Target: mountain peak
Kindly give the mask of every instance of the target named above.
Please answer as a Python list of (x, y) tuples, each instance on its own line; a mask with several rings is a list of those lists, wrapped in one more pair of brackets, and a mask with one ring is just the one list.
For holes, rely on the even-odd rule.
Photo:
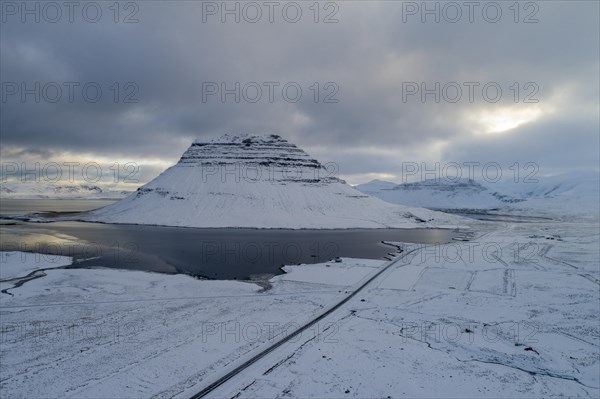
[(287, 140), (283, 139), (281, 136), (273, 134), (267, 134), (263, 135), (259, 134), (254, 134), (243, 133), (239, 134), (225, 134), (217, 138), (207, 139), (195, 139), (192, 145), (221, 144), (243, 144), (251, 143), (249, 144), (287, 143)]
[(195, 140), (182, 156), (176, 166), (190, 166), (229, 165), (233, 164), (257, 167), (273, 167), (279, 169), (285, 168), (297, 170), (301, 169), (313, 171), (324, 168), (317, 160), (313, 159), (304, 151), (277, 135), (235, 134), (227, 134), (217, 138)]

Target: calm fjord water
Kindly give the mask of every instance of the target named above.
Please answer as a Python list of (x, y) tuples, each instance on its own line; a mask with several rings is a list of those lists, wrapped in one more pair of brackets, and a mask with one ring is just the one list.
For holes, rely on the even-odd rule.
[[(244, 229), (227, 228), (209, 229), (130, 225), (119, 225), (77, 222), (59, 222), (45, 223), (18, 222), (0, 225), (2, 237), (1, 250), (21, 250), (52, 255), (66, 255), (75, 257), (73, 267), (103, 267), (142, 270), (169, 273), (184, 273), (213, 279), (245, 279), (256, 275), (281, 273), (280, 266), (302, 263), (318, 263), (341, 257), (380, 259), (395, 249), (381, 241), (395, 241), (432, 244), (448, 242), (452, 239), (453, 231), (444, 229), (372, 229), (316, 230)], [(0, 214), (8, 214), (51, 211), (81, 211), (108, 204), (95, 201), (78, 200), (69, 204), (70, 200), (33, 200), (14, 202), (18, 200), (2, 200)]]

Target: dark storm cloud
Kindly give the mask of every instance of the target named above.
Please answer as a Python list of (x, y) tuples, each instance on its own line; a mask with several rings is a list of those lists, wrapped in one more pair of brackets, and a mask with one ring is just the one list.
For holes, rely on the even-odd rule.
[[(20, 21), (18, 16), (5, 16), (0, 39), (2, 83), (66, 82), (97, 83), (103, 90), (102, 99), (96, 103), (85, 100), (77, 89), (74, 100), (54, 103), (33, 101), (31, 95), (22, 103), (16, 94), (2, 103), (1, 133), (4, 158), (7, 148), (16, 148), (26, 158), (31, 151), (80, 152), (106, 157), (176, 161), (191, 139), (233, 132), (280, 133), (321, 158), (338, 162), (343, 174), (396, 173), (401, 161), (436, 158), (469, 160), (484, 156), (491, 160), (512, 157), (535, 159), (551, 168), (598, 167), (598, 2), (536, 2), (538, 23), (521, 23), (533, 10), (522, 8), (516, 24), (508, 3), (500, 3), (504, 16), (496, 23), (487, 22), (477, 10), (472, 23), (464, 16), (459, 22), (420, 22), (420, 15), (403, 15), (408, 2), (338, 2), (337, 23), (314, 23), (308, 3), (301, 3), (304, 14), (299, 23), (288, 23), (276, 12), (274, 22), (242, 23), (221, 23), (219, 15), (203, 18), (201, 2), (138, 2), (137, 23), (115, 23), (107, 3), (100, 3), (104, 13), (99, 23), (88, 23), (79, 17), (71, 24), (64, 17), (57, 23)], [(509, 106), (517, 112), (534, 105), (514, 102), (509, 88), (515, 81), (519, 84), (521, 101), (526, 81), (537, 84), (541, 116), (504, 134), (479, 135), (468, 117)], [(474, 102), (467, 101), (465, 92), (460, 102), (434, 101), (430, 95), (423, 104), (418, 95), (403, 99), (403, 84), (411, 82), (432, 84), (454, 82), (497, 82), (503, 89), (502, 99), (495, 104), (481, 98), (480, 90)], [(203, 101), (203, 82), (249, 83), (279, 82), (273, 104), (266, 100), (266, 90), (258, 103), (234, 102), (231, 95), (224, 104), (216, 94)], [(289, 104), (281, 97), (281, 85), (295, 81), (304, 89), (301, 101)], [(335, 90), (338, 103), (323, 103), (324, 97)], [(319, 101), (315, 103), (310, 86), (319, 82)], [(115, 101), (110, 86), (119, 82), (119, 101)], [(126, 94), (139, 102), (123, 103)], [(333, 8), (320, 11), (321, 21)], [(560, 151), (568, 144), (569, 154)], [(327, 91), (322, 85), (333, 82)]]

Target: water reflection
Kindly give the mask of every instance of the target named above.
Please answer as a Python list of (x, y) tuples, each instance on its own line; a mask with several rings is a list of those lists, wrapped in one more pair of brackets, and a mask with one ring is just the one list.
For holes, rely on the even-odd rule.
[(381, 259), (394, 249), (381, 241), (394, 241), (435, 244), (449, 242), (453, 235), (452, 231), (439, 229), (311, 230), (207, 229), (103, 224), (76, 222), (58, 222), (41, 224), (21, 222), (14, 225), (0, 226), (2, 241), (0, 246), (2, 250), (16, 250), (72, 256), (76, 267), (104, 267), (154, 271), (169, 273), (183, 273), (210, 278), (227, 279), (246, 279), (253, 275), (279, 273), (282, 265), (323, 262), (338, 257)]

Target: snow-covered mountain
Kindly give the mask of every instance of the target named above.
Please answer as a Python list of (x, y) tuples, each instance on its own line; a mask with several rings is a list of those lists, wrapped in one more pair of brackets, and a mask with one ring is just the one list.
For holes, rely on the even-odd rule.
[(36, 182), (29, 182), (14, 181), (10, 182), (4, 182), (0, 183), (0, 198), (13, 199), (120, 199), (125, 197), (131, 193), (127, 191), (111, 190), (92, 184), (55, 184)]
[(359, 191), (379, 198), (387, 202), (399, 204), (441, 209), (476, 208), (486, 209), (499, 207), (509, 202), (519, 201), (512, 197), (508, 197), (487, 188), (473, 180), (462, 179), (454, 182), (445, 182), (440, 179), (431, 179), (421, 182), (398, 184), (386, 181), (376, 180), (357, 186)]
[(387, 202), (436, 209), (477, 209), (510, 208), (516, 209), (533, 208), (556, 207), (593, 209), (599, 207), (600, 175), (596, 172), (581, 172), (552, 176), (537, 176), (537, 182), (517, 182), (509, 181), (493, 183), (480, 183), (474, 180), (462, 179), (455, 181), (450, 181), (442, 179), (433, 179), (420, 182), (399, 184), (385, 181), (375, 180), (356, 187), (362, 192), (380, 198)]
[(558, 199), (560, 198), (576, 200), (584, 200), (598, 198), (600, 186), (600, 173), (592, 171), (582, 171), (550, 176), (542, 176), (536, 177), (537, 183), (514, 183), (508, 182), (498, 187), (506, 194), (526, 200), (539, 199)]
[(262, 136), (252, 135), (226, 135), (209, 141), (195, 141), (182, 156), (179, 162), (123, 200), (83, 215), (80, 219), (102, 222), (200, 227), (298, 228), (358, 228), (455, 226), (463, 223), (461, 218), (427, 210), (391, 204), (362, 193), (334, 176), (321, 164), (299, 148), (277, 135)]

